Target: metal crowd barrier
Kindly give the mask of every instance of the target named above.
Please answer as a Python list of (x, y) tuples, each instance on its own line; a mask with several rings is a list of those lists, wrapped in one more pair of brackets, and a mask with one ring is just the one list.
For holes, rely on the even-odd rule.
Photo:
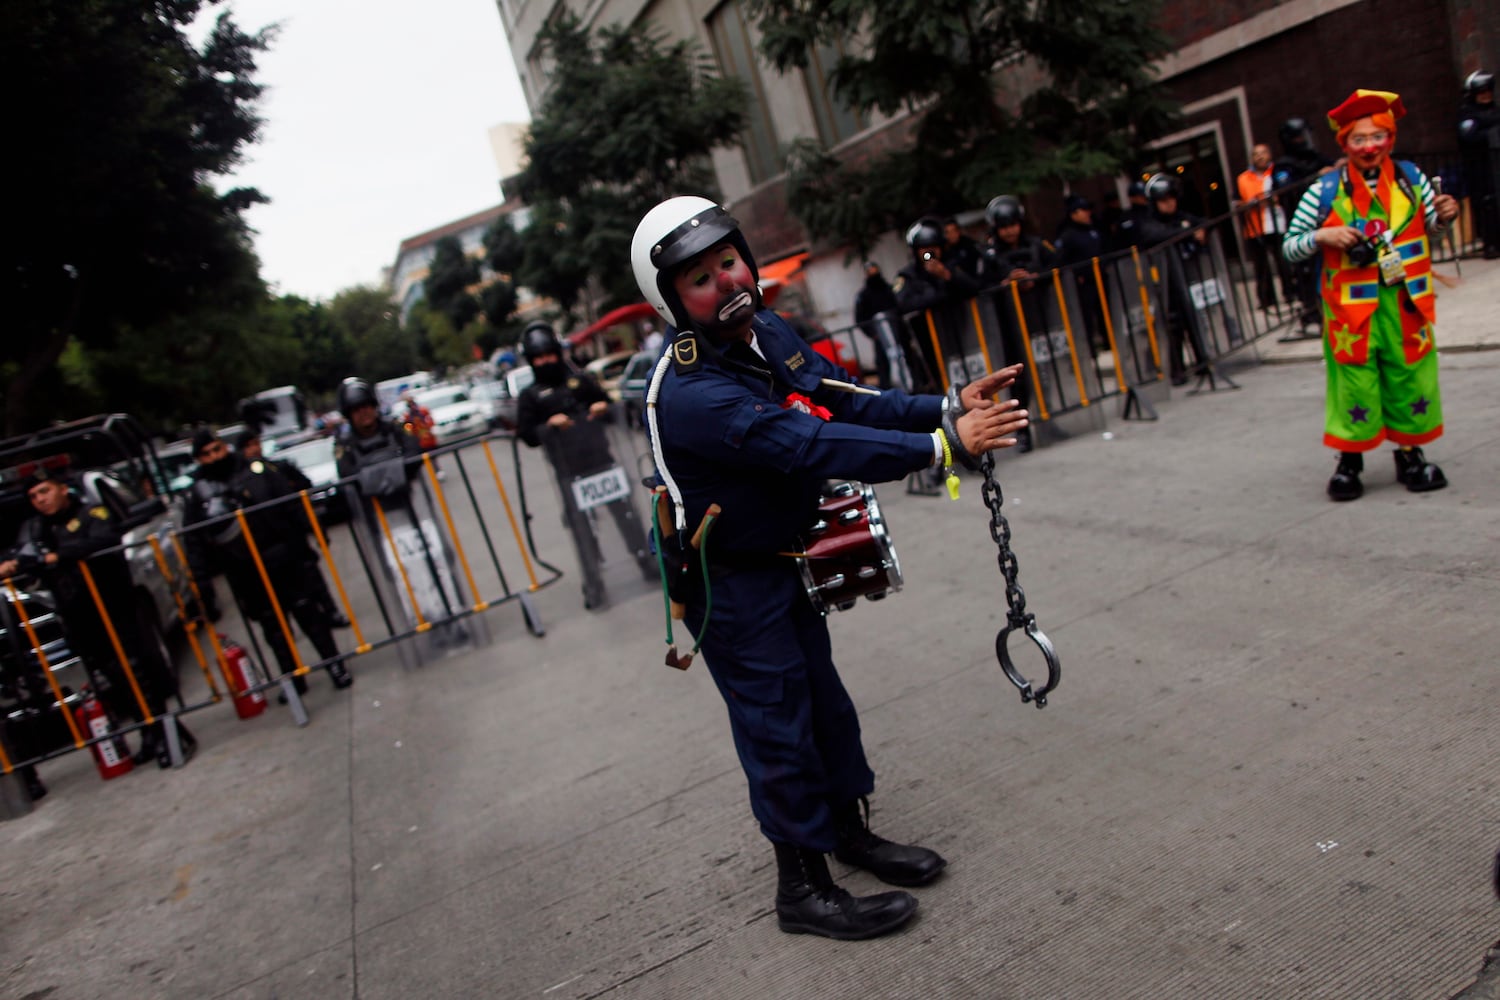
[[(349, 532), (364, 579), (347, 579), (332, 556), (327, 529), (307, 490), (154, 536), (137, 546), (121, 546), (98, 555), (124, 554), (147, 545), (158, 571), (172, 586), (178, 622), (205, 683), (205, 695), (185, 702), (181, 680), (165, 713), (154, 713), (115, 624), (123, 609), (108, 606), (86, 561), (79, 567), (142, 722), (114, 718), (103, 732), (87, 731), (74, 714), (86, 694), (63, 686), (57, 673), (80, 662), (62, 639), (47, 640), (37, 629), (60, 624), (55, 609), (33, 617), (38, 597), (12, 578), (3, 580), (15, 622), (2, 630), (18, 672), (35, 667), (26, 683), (39, 688), (19, 697), (0, 714), (0, 775), (102, 743), (118, 748), (122, 737), (162, 720), (173, 764), (183, 761), (175, 719), (224, 701), (226, 694), (238, 703), (278, 689), (298, 726), (310, 721), (292, 678), (393, 645), (403, 649), (421, 640), (474, 625), (466, 634), (469, 645), (488, 641), (482, 614), (513, 602), (520, 608), (526, 629), (539, 638), (546, 630), (529, 595), (561, 579), (562, 571), (538, 555), (526, 512), (520, 453), (512, 435), (491, 435), (423, 453), (420, 474), (408, 484), (410, 500), (401, 514), (375, 496), (368, 498), (369, 523), (363, 523), (359, 503), (351, 499)], [(255, 537), (252, 520), (264, 511), (304, 521), (320, 562), (331, 579), (354, 640), (353, 648), (312, 663), (302, 656), (283, 598), (277, 593)], [(281, 675), (250, 617), (241, 612), (238, 623), (202, 619), (204, 581), (195, 578), (188, 564), (185, 535), (224, 528), (231, 520), (239, 528), (272, 609), (274, 621), (295, 662), (295, 671)], [(492, 524), (500, 512), (480, 498), (492, 488), (524, 573), (525, 585), (514, 586), (502, 560)], [(51, 730), (55, 746), (23, 756), (10, 752), (5, 736), (23, 724)], [(491, 446), (508, 441), (522, 516), (520, 520)], [(247, 669), (220, 636), (234, 631), (255, 654)], [(339, 503), (358, 491), (358, 476), (337, 482)], [(379, 623), (361, 616), (356, 598), (373, 597)], [(97, 693), (97, 665), (84, 664), (90, 693)], [(481, 467), (472, 476), (466, 449), (481, 455)], [(460, 530), (455, 511), (473, 515), (467, 530)], [(457, 473), (457, 491), (451, 477), (438, 475), (438, 462)]]
[[(1257, 342), (1274, 333), (1282, 340), (1316, 339), (1322, 336), (1315, 261), (1299, 268), (1276, 256), (1267, 261), (1274, 299), (1264, 307), (1258, 299), (1257, 278), (1243, 233), (1244, 214), (1260, 207), (1243, 206), (1203, 223), (1201, 243), (1189, 230), (1155, 246), (1127, 248), (1040, 274), (1034, 279), (1001, 282), (974, 297), (903, 316), (885, 313), (866, 323), (830, 332), (848, 357), (869, 358), (873, 339), (883, 345), (891, 364), (890, 382), (899, 388), (944, 391), (951, 385), (1019, 361), (1026, 363), (1025, 385), (1017, 390), (1040, 425), (1119, 397), (1124, 419), (1154, 419), (1155, 413), (1144, 391), (1168, 379), (1195, 392), (1235, 387), (1220, 362), (1248, 348), (1258, 361)], [(1434, 262), (1456, 261), (1461, 244), (1452, 229), (1432, 247)], [(1271, 193), (1295, 203), (1315, 177)], [(1317, 323), (1300, 324), (1303, 312), (1318, 316)]]

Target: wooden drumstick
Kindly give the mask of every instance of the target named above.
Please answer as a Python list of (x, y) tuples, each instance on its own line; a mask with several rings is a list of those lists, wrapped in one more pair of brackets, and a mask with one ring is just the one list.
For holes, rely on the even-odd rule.
[(837, 391), (854, 394), (873, 395), (877, 396), (881, 395), (880, 390), (828, 378), (819, 378), (822, 384)]

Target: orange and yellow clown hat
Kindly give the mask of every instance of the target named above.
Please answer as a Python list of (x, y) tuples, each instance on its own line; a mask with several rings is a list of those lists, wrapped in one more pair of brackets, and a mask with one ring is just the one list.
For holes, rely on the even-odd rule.
[(1348, 98), (1335, 108), (1329, 111), (1327, 116), (1330, 128), (1336, 132), (1362, 118), (1382, 113), (1389, 113), (1394, 120), (1404, 116), (1406, 112), (1398, 93), (1363, 89), (1356, 89)]

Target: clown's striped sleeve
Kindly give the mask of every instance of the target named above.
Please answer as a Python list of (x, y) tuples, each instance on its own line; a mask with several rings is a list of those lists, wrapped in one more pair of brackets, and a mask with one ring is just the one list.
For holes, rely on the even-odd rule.
[[(1312, 258), (1318, 251), (1313, 235), (1323, 221), (1319, 216), (1321, 197), (1320, 193), (1321, 183), (1315, 182), (1307, 190), (1298, 205), (1282, 244), (1283, 255), (1288, 261), (1296, 262)], [(1417, 189), (1423, 204), (1426, 228), (1430, 238), (1439, 238), (1446, 233), (1449, 225), (1438, 218), (1435, 206), (1435, 193), (1425, 173), (1414, 167), (1417, 178)]]
[(1297, 207), (1282, 243), (1282, 252), (1285, 259), (1291, 262), (1299, 262), (1312, 257), (1319, 251), (1313, 236), (1320, 223), (1319, 213), (1321, 183), (1315, 181), (1305, 192)]

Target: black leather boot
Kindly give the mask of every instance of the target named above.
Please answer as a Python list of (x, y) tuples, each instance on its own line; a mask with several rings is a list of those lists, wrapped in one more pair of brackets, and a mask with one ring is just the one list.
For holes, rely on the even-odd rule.
[(778, 867), (778, 885), (775, 904), (780, 928), (786, 933), (809, 933), (840, 940), (861, 940), (885, 934), (905, 924), (917, 910), (917, 899), (908, 893), (900, 891), (885, 892), (857, 898), (833, 883), (822, 852), (774, 843)]
[(44, 797), (48, 794), (48, 790), (40, 779), (34, 764), (17, 768), (23, 779), (31, 801), (37, 801)]
[(833, 811), (837, 842), (834, 856), (841, 862), (866, 870), (885, 883), (901, 886), (921, 886), (933, 881), (945, 868), (946, 860), (930, 849), (893, 843), (873, 834), (868, 827), (868, 799), (861, 798)]
[(1420, 447), (1414, 447), (1409, 449), (1398, 449), (1394, 454), (1397, 480), (1412, 492), (1424, 492), (1443, 488), (1448, 484), (1441, 468), (1427, 461)]
[(139, 748), (132, 756), (133, 762), (137, 765), (143, 765), (157, 758), (159, 753), (163, 751), (165, 745), (161, 737), (161, 725), (159, 721), (146, 726), (140, 730), (141, 744)]
[(1362, 454), (1357, 452), (1341, 452), (1339, 462), (1335, 472), (1328, 484), (1327, 491), (1330, 498), (1336, 501), (1347, 501), (1359, 498), (1363, 492), (1363, 487), (1359, 477), (1364, 468)]
[(348, 688), (354, 683), (354, 679), (344, 661), (340, 660), (332, 662), (326, 668), (335, 688), (342, 689)]

